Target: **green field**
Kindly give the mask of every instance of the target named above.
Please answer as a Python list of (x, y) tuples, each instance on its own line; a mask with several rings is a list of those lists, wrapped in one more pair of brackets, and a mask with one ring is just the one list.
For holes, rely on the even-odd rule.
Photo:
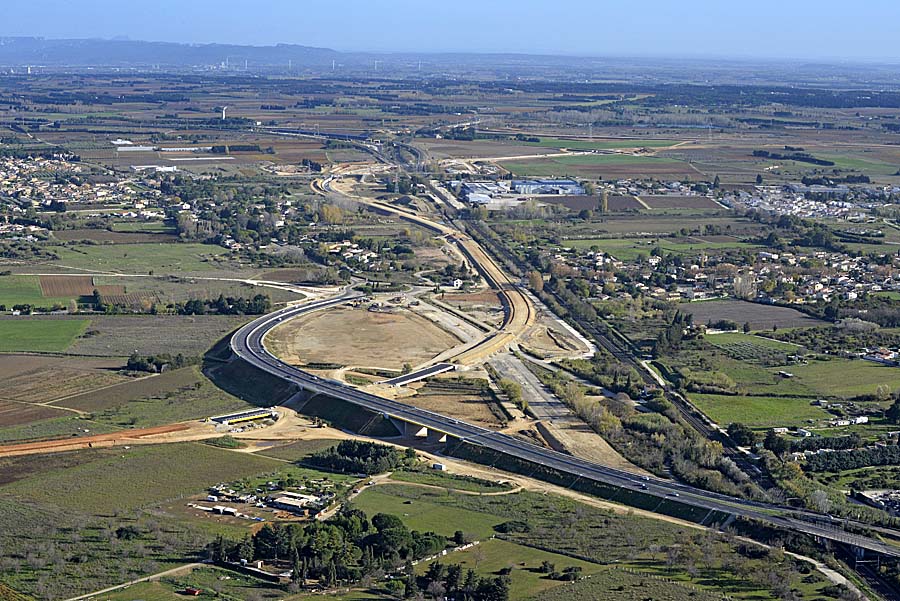
[(596, 173), (598, 168), (605, 167), (618, 168), (631, 166), (656, 168), (663, 167), (676, 167), (683, 162), (673, 159), (662, 157), (620, 154), (593, 154), (591, 155), (580, 155), (502, 162), (501, 166), (519, 176), (545, 176), (588, 175)]
[[(109, 392), (111, 404), (118, 398), (120, 402), (101, 410), (94, 410), (93, 417), (95, 421), (114, 427), (149, 427), (201, 418), (251, 408), (250, 404), (223, 391), (202, 375), (197, 365), (167, 372), (148, 381), (126, 383), (87, 395), (81, 395), (72, 400), (74, 407), (85, 407), (85, 398), (104, 397)], [(148, 383), (151, 387), (163, 378), (171, 381), (172, 385), (166, 389), (145, 392), (143, 385)], [(123, 391), (131, 390), (133, 395), (122, 403)], [(59, 406), (67, 406), (67, 401), (61, 401)], [(181, 376), (177, 381), (174, 376)]]
[[(444, 557), (440, 560), (442, 564), (458, 563), (465, 569), (471, 568), (483, 576), (493, 575), (506, 568), (512, 568), (510, 575), (510, 599), (524, 599), (552, 588), (563, 586), (562, 582), (550, 579), (543, 574), (539, 573), (538, 569), (543, 561), (548, 561), (553, 564), (561, 571), (566, 567), (572, 566), (581, 567), (583, 575), (588, 576), (605, 569), (597, 563), (588, 562), (506, 541), (495, 539), (485, 541), (473, 548)], [(423, 574), (431, 562), (419, 564), (416, 568), (417, 573)]]
[(900, 368), (892, 367), (869, 361), (845, 359), (834, 359), (827, 361), (811, 361), (806, 365), (792, 366), (788, 369), (800, 384), (804, 384), (823, 396), (833, 396), (847, 398), (858, 395), (875, 394), (879, 386), (887, 386), (892, 392), (900, 390)]
[(176, 229), (162, 221), (146, 221), (136, 222), (130, 221), (128, 222), (117, 222), (112, 224), (112, 231), (117, 232), (132, 232), (149, 233), (176, 234)]
[(800, 347), (796, 345), (764, 337), (738, 333), (722, 333), (706, 336), (705, 340), (717, 346), (727, 349), (735, 345), (758, 347), (767, 350), (772, 350), (784, 353), (792, 353), (797, 352)]
[(484, 513), (442, 505), (419, 499), (412, 500), (390, 494), (390, 489), (405, 488), (399, 485), (387, 487), (370, 488), (359, 495), (354, 501), (354, 505), (371, 515), (378, 513), (390, 513), (400, 516), (410, 529), (422, 531), (432, 531), (447, 536), (452, 536), (456, 530), (461, 530), (470, 536), (480, 539), (490, 537), (494, 532), (492, 527), (503, 522), (503, 518)]
[(214, 270), (223, 266), (214, 258), (229, 252), (225, 248), (213, 245), (195, 244), (166, 243), (162, 244), (98, 245), (72, 245), (52, 248), (60, 258), (59, 264), (79, 269), (127, 273), (147, 273), (151, 271), (157, 274)]
[(91, 321), (84, 319), (44, 319), (33, 317), (19, 317), (0, 320), (0, 352), (12, 352), (16, 351), (31, 352), (62, 352), (72, 345), (76, 338), (85, 331)]
[(82, 434), (84, 429), (90, 430), (91, 434), (100, 434), (114, 431), (118, 428), (79, 417), (75, 414), (68, 414), (65, 416), (46, 419), (25, 424), (9, 426), (0, 428), (0, 443), (4, 443), (40, 439), (60, 438)]
[[(482, 540), (481, 548), (450, 555), (441, 560), (443, 564), (460, 563), (475, 568), (474, 563), (478, 558), (477, 571), (484, 575), (496, 575), (502, 568), (512, 567), (513, 599), (618, 599), (623, 588), (604, 586), (608, 582), (647, 583), (640, 587), (646, 594), (636, 599), (708, 599), (705, 593), (727, 594), (729, 598), (760, 601), (774, 599), (765, 584), (751, 582), (747, 576), (741, 577), (730, 566), (742, 562), (745, 575), (773, 562), (769, 559), (751, 560), (741, 558), (729, 544), (710, 535), (658, 520), (619, 514), (583, 505), (562, 497), (525, 492), (491, 496), (442, 493), (393, 484), (362, 492), (360, 507), (368, 512), (385, 511), (399, 515), (409, 527), (431, 529), (441, 523), (443, 532), (466, 528), (460, 524), (472, 524), (473, 512), (500, 521), (512, 520), (527, 521), (531, 532), (507, 534), (500, 540)], [(682, 562), (674, 568), (667, 565), (665, 549), (671, 545), (713, 549), (719, 558), (693, 575), (688, 574)], [(545, 557), (559, 570), (571, 565), (580, 565), (590, 576), (577, 585), (557, 585), (531, 570)], [(813, 574), (805, 583), (795, 571), (791, 585), (813, 598), (827, 582), (821, 577)], [(604, 575), (600, 587), (589, 585), (594, 577)], [(612, 569), (628, 570), (623, 576), (609, 574)], [(569, 597), (570, 591), (585, 589), (589, 592)], [(594, 560), (583, 563), (571, 555)], [(484, 532), (489, 533), (487, 521)]]
[(690, 393), (688, 398), (706, 415), (723, 427), (733, 423), (742, 423), (754, 428), (788, 427), (794, 425), (802, 425), (809, 419), (819, 421), (833, 416), (820, 407), (810, 405), (810, 399), (801, 398), (736, 396)]
[(392, 473), (391, 479), (395, 481), (407, 482), (442, 487), (453, 490), (458, 490), (474, 492), (499, 492), (511, 489), (509, 485), (473, 478), (468, 478), (434, 470), (399, 470)]
[(531, 146), (557, 148), (565, 148), (571, 150), (597, 150), (631, 148), (656, 148), (672, 146), (677, 142), (670, 140), (648, 139), (608, 139), (586, 140), (576, 140), (546, 137), (541, 137), (539, 142), (527, 142), (526, 144)]
[(865, 159), (853, 156), (841, 155), (821, 154), (817, 152), (815, 155), (820, 158), (835, 162), (834, 169), (857, 171), (870, 175), (894, 175), (897, 171), (897, 165), (877, 160), (873, 160)]
[(96, 514), (106, 514), (149, 506), (164, 500), (201, 492), (210, 485), (274, 471), (284, 466), (281, 462), (248, 454), (225, 450), (197, 443), (177, 443), (161, 445), (142, 445), (113, 452), (81, 451), (96, 454), (92, 460), (67, 469), (55, 469), (35, 474), (6, 486), (0, 487), (0, 492), (20, 499), (43, 503), (55, 503), (60, 501), (60, 495), (65, 494), (65, 507)]
[[(720, 601), (724, 598), (719, 594), (702, 590), (695, 587), (671, 581), (663, 577), (654, 577), (618, 569), (607, 569), (594, 574), (589, 578), (565, 587), (546, 591), (533, 597), (530, 601), (595, 601), (603, 599), (613, 599), (617, 601)], [(765, 599), (769, 597), (755, 596), (756, 599)]]
[(0, 305), (6, 305), (8, 309), (17, 304), (29, 304), (35, 307), (50, 308), (55, 304), (67, 306), (72, 297), (63, 297), (49, 298), (43, 296), (38, 276), (26, 276), (10, 275), (8, 276), (0, 276)]

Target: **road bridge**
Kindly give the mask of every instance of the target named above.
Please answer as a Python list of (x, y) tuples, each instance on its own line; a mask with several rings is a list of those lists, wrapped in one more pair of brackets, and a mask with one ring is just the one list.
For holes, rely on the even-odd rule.
[(259, 369), (296, 385), (305, 390), (335, 398), (381, 415), (396, 423), (408, 424), (410, 429), (425, 430), (426, 435), (439, 433), (442, 440), (462, 442), (495, 454), (572, 476), (576, 479), (627, 490), (700, 509), (753, 519), (781, 528), (848, 545), (857, 549), (900, 559), (900, 548), (877, 539), (846, 532), (826, 516), (820, 516), (822, 522), (816, 523), (799, 519), (792, 508), (741, 499), (692, 487), (678, 482), (640, 476), (544, 448), (521, 439), (397, 401), (383, 398), (357, 389), (347, 384), (312, 374), (286, 364), (269, 352), (265, 346), (265, 336), (272, 329), (284, 321), (309, 312), (341, 304), (361, 296), (357, 293), (347, 292), (334, 298), (288, 307), (258, 318), (239, 329), (231, 338), (231, 348), (237, 356)]

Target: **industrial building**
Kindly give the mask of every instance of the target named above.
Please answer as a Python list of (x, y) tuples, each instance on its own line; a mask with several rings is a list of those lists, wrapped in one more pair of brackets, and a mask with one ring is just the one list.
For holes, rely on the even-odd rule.
[(585, 194), (585, 190), (577, 181), (569, 179), (537, 179), (533, 180), (512, 180), (512, 189), (515, 193), (531, 195), (581, 195)]
[[(502, 197), (511, 193), (508, 181), (467, 181), (461, 183), (459, 196), (469, 202), (475, 204), (490, 204), (493, 199)], [(451, 182), (451, 186), (459, 183), (457, 182)]]

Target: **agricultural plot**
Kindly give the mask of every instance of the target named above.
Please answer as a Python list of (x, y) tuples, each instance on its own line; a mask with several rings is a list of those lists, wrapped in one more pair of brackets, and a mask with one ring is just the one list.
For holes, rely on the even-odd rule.
[(651, 576), (623, 569), (606, 569), (592, 573), (591, 577), (571, 585), (545, 591), (531, 598), (530, 601), (594, 601), (598, 599), (615, 599), (615, 601), (645, 601), (649, 599), (663, 601), (720, 601), (723, 596), (712, 591), (708, 592), (691, 585), (674, 582), (667, 578)]
[(0, 319), (0, 352), (61, 352), (70, 347), (77, 337), (83, 333), (91, 321), (84, 319), (55, 319), (31, 317), (9, 317)]
[(641, 201), (652, 209), (721, 209), (722, 207), (712, 199), (704, 196), (641, 196)]
[(182, 388), (198, 386), (202, 377), (198, 372), (191, 368), (183, 368), (176, 370), (171, 370), (158, 375), (148, 375), (126, 381), (99, 391), (87, 392), (67, 398), (58, 405), (84, 412), (97, 412), (122, 405), (132, 400), (167, 394)]
[[(268, 295), (273, 303), (283, 302), (302, 298), (301, 294), (275, 288), (253, 285), (245, 282), (191, 277), (178, 277), (172, 276), (158, 277), (97, 276), (92, 278), (106, 301), (107, 295), (126, 294), (134, 298), (147, 298), (164, 305), (196, 299), (214, 299), (221, 295), (228, 297), (251, 297), (257, 294)], [(237, 274), (229, 274), (232, 278), (241, 276)]]
[[(14, 443), (39, 440), (66, 438), (86, 435), (103, 434), (115, 431), (117, 428), (90, 420), (65, 410), (60, 417), (51, 417), (25, 423), (22, 414), (16, 415), (16, 424), (0, 428), (0, 443)], [(34, 407), (50, 409), (56, 409), (51, 406), (42, 406), (24, 405), (24, 407)]]
[(41, 405), (37, 405), (12, 401), (0, 400), (0, 441), (2, 437), (3, 428), (9, 426), (18, 426), (49, 419), (62, 417), (70, 414), (70, 412)]
[(177, 242), (177, 237), (173, 234), (171, 229), (160, 223), (148, 224), (146, 229), (120, 229), (126, 225), (145, 225), (143, 224), (120, 224), (112, 231), (101, 229), (77, 229), (53, 231), (53, 237), (63, 242), (88, 241), (106, 244), (133, 244), (166, 243)]
[(673, 146), (676, 142), (672, 140), (654, 139), (643, 139), (639, 138), (629, 139), (617, 138), (586, 140), (582, 139), (569, 139), (546, 137), (541, 137), (539, 142), (527, 142), (526, 144), (534, 146), (573, 150), (602, 150), (623, 149), (656, 148)]
[(722, 333), (706, 336), (706, 341), (720, 348), (735, 360), (764, 364), (768, 362), (783, 361), (787, 355), (800, 354), (805, 351), (802, 347), (762, 337), (743, 334)]
[(196, 588), (227, 599), (255, 599), (259, 601), (294, 600), (305, 596), (287, 594), (284, 589), (272, 584), (231, 571), (205, 567), (155, 581), (139, 583), (125, 589), (102, 595), (105, 601), (182, 601), (186, 598), (182, 591), (189, 587)]
[(116, 357), (126, 357), (135, 352), (147, 355), (163, 353), (176, 354), (181, 353), (187, 356), (200, 356), (219, 340), (253, 317), (243, 316), (226, 316), (212, 315), (190, 316), (112, 315), (93, 318), (90, 326), (72, 346), (70, 353)]
[(811, 405), (809, 398), (774, 397), (758, 396), (738, 396), (691, 393), (688, 397), (701, 411), (723, 428), (732, 423), (742, 423), (751, 427), (760, 429), (776, 427), (803, 426), (810, 420), (817, 422), (834, 417), (821, 407)]
[(698, 174), (688, 163), (674, 159), (656, 156), (617, 154), (592, 154), (501, 162), (501, 166), (517, 176), (574, 176), (590, 178), (645, 177), (680, 177)]
[(425, 497), (413, 500), (392, 493), (412, 488), (407, 486), (397, 485), (387, 485), (364, 490), (354, 501), (354, 505), (368, 514), (388, 513), (400, 516), (410, 529), (422, 531), (432, 531), (447, 536), (452, 536), (456, 530), (461, 530), (471, 536), (481, 539), (488, 538), (494, 534), (493, 527), (505, 521), (502, 517), (461, 508), (457, 508), (429, 502)]
[(95, 370), (71, 368), (65, 363), (55, 363), (51, 365), (41, 366), (18, 373), (6, 379), (4, 388), (0, 397), (15, 401), (30, 403), (43, 403), (52, 402), (86, 392), (91, 393), (98, 389), (129, 380), (111, 370)]
[(225, 248), (212, 245), (172, 243), (166, 244), (92, 245), (76, 245), (52, 248), (60, 258), (59, 264), (74, 268), (119, 273), (164, 273), (203, 272), (223, 267), (224, 255), (229, 252)]
[(263, 456), (295, 462), (299, 462), (313, 454), (319, 452), (337, 445), (340, 441), (336, 439), (313, 439), (309, 440), (303, 440), (284, 445), (273, 446), (259, 451), (255, 454)]
[(18, 304), (26, 304), (42, 308), (50, 308), (56, 305), (67, 306), (70, 301), (78, 295), (60, 294), (56, 296), (45, 294), (40, 281), (38, 277), (32, 276), (9, 275), (0, 277), (0, 303), (8, 308)]
[(825, 322), (806, 315), (794, 309), (730, 299), (683, 304), (679, 307), (680, 311), (693, 315), (694, 323), (703, 324), (724, 320), (731, 321), (740, 325), (749, 321), (752, 330), (771, 330), (774, 325), (780, 328), (810, 327), (824, 324)]
[(798, 382), (807, 386), (823, 397), (834, 397), (849, 398), (859, 395), (876, 395), (880, 389), (887, 393), (900, 391), (900, 368), (893, 367), (865, 360), (833, 359), (826, 361), (811, 361), (805, 365), (791, 366), (789, 370)]
[[(0, 577), (5, 584), (34, 598), (61, 599), (84, 594), (144, 576), (179, 562), (197, 552), (208, 539), (178, 524), (155, 517), (109, 516), (92, 515), (76, 511), (72, 507), (38, 503), (4, 495), (0, 499), (0, 546), (6, 568)], [(115, 537), (116, 530), (127, 526), (138, 535), (132, 538)], [(130, 488), (122, 481), (117, 488)], [(79, 559), (62, 561), (59, 557)]]
[[(579, 195), (557, 197), (545, 196), (540, 198), (540, 202), (549, 204), (562, 205), (572, 211), (590, 210), (598, 212), (601, 210), (601, 202), (599, 196)], [(627, 211), (634, 211), (646, 208), (636, 197), (632, 196), (618, 195), (608, 197), (608, 208), (610, 212)]]
[(168, 234), (174, 235), (176, 231), (174, 227), (165, 223), (164, 221), (124, 221), (112, 223), (111, 227), (113, 232), (131, 233), (137, 232), (141, 233)]
[[(580, 560), (558, 554), (500, 540), (495, 539), (483, 542), (474, 548), (441, 559), (441, 564), (458, 563), (465, 569), (474, 569), (480, 574), (485, 576), (498, 573), (502, 570), (510, 568), (510, 599), (523, 599), (558, 587), (569, 588), (559, 581), (551, 579), (545, 574), (539, 573), (542, 562), (549, 562), (561, 570), (567, 567), (581, 568), (583, 576), (589, 577), (604, 568), (598, 564)], [(424, 562), (416, 567), (417, 574), (424, 574), (431, 562)]]
[[(142, 383), (151, 387), (160, 386), (151, 379), (133, 383), (129, 390), (140, 394), (122, 403), (92, 413), (95, 421), (117, 427), (148, 427), (208, 417), (214, 415), (251, 408), (248, 403), (222, 391), (201, 374), (198, 367), (189, 367), (178, 370), (178, 378), (173, 377), (165, 383), (170, 386), (151, 394), (141, 393)], [(94, 403), (105, 396), (102, 391), (92, 394)], [(114, 394), (119, 395), (122, 391), (116, 390)], [(173, 385), (183, 381), (180, 386)], [(155, 378), (163, 378), (164, 374)]]
[[(281, 466), (281, 462), (248, 454), (234, 452), (196, 443), (176, 443), (163, 445), (140, 445), (127, 450), (118, 448), (113, 452), (82, 451), (97, 454), (89, 461), (63, 469), (51, 469), (37, 473), (0, 488), (0, 493), (20, 499), (42, 503), (53, 503), (58, 500), (58, 491), (66, 491), (66, 507), (95, 514), (106, 514), (152, 505), (163, 500), (189, 494), (195, 494), (216, 483), (238, 479), (276, 470)], [(127, 481), (139, 485), (126, 485)]]
[(453, 158), (482, 158), (520, 156), (526, 156), (540, 154), (550, 154), (558, 152), (557, 148), (549, 147), (543, 148), (520, 142), (508, 142), (485, 140), (476, 140), (472, 141), (420, 139), (416, 141), (425, 147), (430, 155), (438, 159)]
[(673, 214), (652, 213), (639, 215), (612, 215), (603, 219), (602, 223), (589, 223), (583, 229), (574, 224), (569, 226), (570, 236), (590, 238), (600, 232), (604, 234), (629, 234), (643, 236), (650, 234), (666, 237), (673, 232), (683, 229), (694, 231), (708, 225), (715, 227), (735, 237), (743, 237), (758, 236), (762, 230), (760, 225), (742, 218), (719, 215), (704, 215), (701, 222), (696, 215), (679, 213)]
[(60, 297), (75, 298), (93, 295), (95, 290), (103, 294), (124, 294), (124, 286), (98, 285), (92, 276), (43, 275), (39, 277), (41, 292), (44, 297)]

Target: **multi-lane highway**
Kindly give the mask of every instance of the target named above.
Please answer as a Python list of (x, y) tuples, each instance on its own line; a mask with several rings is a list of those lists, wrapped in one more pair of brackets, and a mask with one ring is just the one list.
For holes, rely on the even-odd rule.
[(474, 239), (443, 223), (426, 218), (411, 210), (395, 206), (369, 198), (354, 195), (335, 189), (332, 176), (319, 181), (315, 180), (312, 186), (313, 190), (321, 194), (339, 194), (351, 200), (391, 214), (444, 236), (456, 243), (461, 252), (467, 257), (473, 267), (477, 269), (491, 288), (497, 292), (505, 311), (504, 320), (499, 330), (490, 334), (477, 344), (467, 349), (451, 359), (453, 362), (465, 365), (479, 364), (493, 354), (508, 347), (517, 340), (535, 323), (536, 315), (535, 309), (531, 301)]
[(360, 295), (348, 292), (334, 298), (288, 307), (261, 317), (239, 329), (232, 337), (231, 346), (236, 355), (259, 369), (293, 383), (306, 390), (336, 398), (397, 421), (414, 424), (476, 446), (585, 480), (642, 493), (663, 500), (682, 503), (689, 506), (764, 521), (774, 526), (800, 532), (895, 557), (900, 557), (900, 548), (872, 538), (848, 533), (829, 523), (829, 516), (822, 516), (818, 524), (794, 518), (795, 512), (789, 508), (739, 499), (694, 488), (677, 482), (639, 476), (540, 447), (523, 440), (416, 407), (361, 391), (341, 382), (320, 377), (284, 363), (265, 349), (265, 336), (272, 329), (284, 321), (306, 313), (346, 302)]

